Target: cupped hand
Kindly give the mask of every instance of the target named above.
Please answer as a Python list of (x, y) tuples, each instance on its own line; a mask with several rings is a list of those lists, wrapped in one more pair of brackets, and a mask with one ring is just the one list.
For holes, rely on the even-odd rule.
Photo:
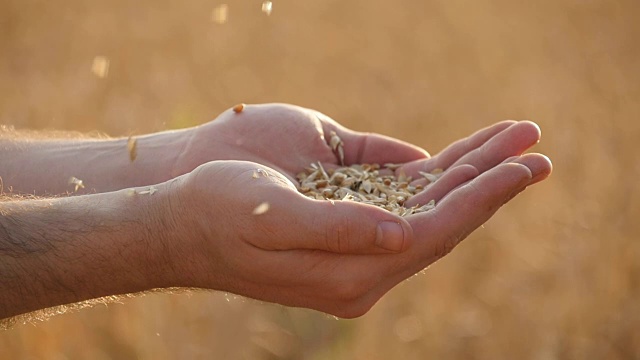
[[(396, 170), (396, 174), (404, 173), (414, 179), (421, 179), (419, 171), (430, 172), (436, 169), (443, 170), (442, 178), (431, 192), (426, 192), (408, 201), (407, 206), (421, 205), (443, 196), (457, 186), (511, 158), (520, 155), (540, 140), (540, 130), (536, 124), (528, 121), (503, 121), (478, 131), (470, 136), (456, 141), (432, 158), (427, 151), (409, 143), (379, 134), (358, 132), (346, 128), (327, 116), (314, 110), (286, 104), (245, 105), (240, 113), (230, 109), (222, 113), (216, 120), (193, 129), (191, 139), (174, 167), (173, 176), (182, 175), (209, 161), (220, 160), (242, 160), (255, 162), (269, 167), (279, 172), (294, 183), (296, 175), (312, 163), (319, 162), (328, 168), (337, 166), (367, 163), (395, 163), (403, 165)], [(331, 133), (336, 134), (342, 141), (344, 154), (342, 159), (331, 145)]]
[(404, 163), (428, 158), (428, 154), (425, 150), (402, 141), (381, 135), (360, 133), (348, 130), (336, 122), (316, 111), (296, 106), (284, 104), (246, 105), (242, 112), (237, 113), (230, 109), (224, 112), (213, 121), (193, 129), (191, 139), (175, 167), (174, 176), (182, 175), (207, 162), (217, 160), (245, 160), (262, 164), (278, 171), (293, 181), (296, 174), (312, 163), (320, 162), (337, 166), (340, 162), (330, 145), (331, 131), (335, 131), (345, 142), (345, 163), (351, 164), (369, 160), (384, 162)]
[[(354, 202), (313, 200), (300, 195), (289, 180), (274, 170), (256, 163), (240, 161), (215, 161), (201, 166), (188, 175), (174, 179), (172, 186), (171, 213), (174, 237), (168, 240), (171, 268), (177, 269), (178, 279), (169, 286), (209, 288), (285, 305), (315, 309), (341, 317), (352, 318), (366, 313), (379, 298), (400, 282), (425, 268), (446, 254), (471, 232), (487, 220), (506, 202), (534, 181), (549, 174), (551, 165), (543, 155), (531, 154), (512, 159), (489, 170), (440, 198), (434, 210), (402, 218), (375, 207)], [(393, 246), (401, 242), (404, 252), (393, 252), (375, 244), (386, 237), (391, 237)]]
[(292, 285), (301, 279), (315, 276), (324, 271), (322, 261), (311, 261), (299, 267), (305, 258), (315, 253), (326, 254), (328, 260), (338, 254), (389, 254), (406, 250), (413, 238), (412, 229), (408, 222), (380, 208), (347, 201), (328, 201), (312, 200), (299, 193), (293, 183), (279, 172), (260, 164), (244, 161), (215, 161), (203, 165), (186, 175), (169, 181), (170, 191), (161, 191), (170, 198), (158, 212), (164, 214), (162, 224), (175, 224), (161, 231), (170, 249), (169, 268), (182, 270), (177, 272), (186, 276), (172, 286), (213, 288), (264, 299), (261, 294), (265, 289)]
[[(177, 192), (172, 207), (179, 236), (172, 241), (185, 255), (182, 263), (175, 265), (184, 277), (174, 286), (193, 286), (217, 289), (290, 306), (307, 307), (343, 317), (361, 316), (383, 295), (398, 283), (423, 269), (452, 250), (457, 244), (488, 219), (505, 203), (528, 186), (544, 179), (551, 173), (551, 162), (542, 154), (520, 155), (539, 140), (540, 132), (534, 123), (509, 121), (495, 124), (453, 144), (431, 158), (421, 149), (391, 138), (348, 130), (320, 113), (305, 109), (283, 105), (267, 105), (247, 108), (245, 115), (226, 112), (217, 121), (217, 127), (201, 132), (210, 136), (210, 152), (188, 153), (206, 145), (205, 137), (193, 140), (182, 159), (198, 163), (214, 156), (235, 160), (210, 162), (175, 180)], [(402, 162), (402, 170), (409, 174), (441, 168), (445, 172), (438, 181), (416, 197), (418, 204), (433, 199), (438, 203), (434, 210), (402, 218), (372, 206), (353, 202), (311, 200), (298, 193), (292, 180), (295, 174), (314, 161), (337, 165), (340, 161), (327, 142), (327, 134), (334, 130), (344, 141), (345, 164)], [(214, 154), (220, 144), (230, 147)]]

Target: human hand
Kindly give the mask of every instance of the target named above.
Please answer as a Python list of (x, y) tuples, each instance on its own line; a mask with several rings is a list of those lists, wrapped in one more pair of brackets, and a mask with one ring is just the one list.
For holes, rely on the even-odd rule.
[[(403, 142), (378, 135), (353, 132), (315, 111), (283, 105), (262, 106), (241, 124), (238, 117), (194, 129), (153, 134), (136, 139), (140, 159), (122, 164), (123, 139), (52, 142), (9, 140), (2, 169), (11, 174), (24, 158), (41, 159), (41, 163), (28, 161), (27, 177), (12, 178), (16, 185), (36, 178), (22, 188), (57, 192), (66, 186), (58, 180), (72, 173), (89, 182), (98, 193), (85, 196), (3, 203), (3, 225), (7, 230), (0, 242), (4, 243), (3, 269), (13, 281), (1, 282), (0, 317), (12, 316), (41, 308), (100, 297), (172, 286), (193, 286), (222, 290), (287, 305), (308, 307), (347, 318), (362, 315), (389, 289), (443, 256), (519, 191), (549, 175), (552, 164), (541, 154), (518, 155), (540, 138), (537, 125), (527, 122), (502, 122), (459, 141), (430, 159), (425, 151)], [(367, 204), (344, 201), (316, 201), (299, 194), (291, 181), (295, 173), (318, 159), (327, 167), (338, 166), (338, 158), (325, 139), (333, 130), (343, 139), (345, 163), (401, 163), (400, 171), (410, 174), (441, 168), (445, 170), (441, 178), (407, 203), (437, 200), (436, 209), (404, 218)], [(179, 164), (187, 175), (171, 178), (167, 164)], [(267, 130), (270, 124), (290, 135), (273, 147), (270, 141), (282, 139), (282, 132)], [(217, 157), (260, 161), (265, 164), (243, 161), (212, 161)], [(31, 174), (56, 173), (52, 186), (48, 178)], [(105, 164), (105, 170), (85, 165), (95, 163)], [(110, 268), (110, 278), (104, 278), (104, 268)], [(207, 142), (207, 135), (224, 135)], [(74, 162), (67, 161), (69, 152), (74, 154)], [(253, 142), (242, 142), (262, 133)], [(136, 184), (158, 184), (133, 188)], [(46, 279), (35, 283), (28, 279)]]
[[(547, 177), (551, 171), (551, 163), (541, 154), (518, 155), (539, 139), (539, 130), (533, 123), (503, 122), (483, 130), (464, 140), (455, 143), (430, 160), (423, 151), (403, 167), (408, 173), (439, 167), (446, 171), (440, 180), (419, 195), (424, 199), (436, 199), (438, 204), (434, 210), (402, 219), (372, 206), (344, 201), (331, 202), (311, 200), (298, 193), (289, 178), (295, 171), (279, 173), (272, 168), (241, 161), (224, 161), (205, 164), (186, 176), (175, 179), (175, 199), (171, 201), (177, 229), (169, 243), (179, 248), (173, 262), (180, 275), (172, 286), (191, 286), (217, 289), (286, 305), (312, 308), (343, 317), (361, 316), (385, 293), (399, 282), (416, 273), (446, 254), (472, 231), (491, 217), (500, 206), (526, 187)], [(349, 140), (366, 139), (367, 135), (335, 127), (345, 142), (345, 162), (390, 162), (388, 153), (367, 145), (372, 140), (361, 140), (363, 145), (350, 147)], [(390, 219), (403, 229), (402, 253), (394, 253), (376, 247), (378, 222)], [(252, 214), (263, 203), (269, 203), (268, 211), (260, 214)], [(329, 147), (327, 153), (328, 162), (338, 162)], [(352, 157), (353, 151), (358, 150), (359, 157)]]
[[(435, 184), (431, 190), (414, 197), (404, 205), (408, 206), (421, 205), (443, 196), (456, 186), (474, 177), (511, 157), (518, 156), (540, 140), (540, 129), (532, 122), (502, 121), (455, 142), (432, 158), (426, 150), (400, 140), (377, 134), (357, 132), (346, 128), (325, 115), (314, 110), (286, 104), (247, 105), (239, 114), (230, 109), (221, 114), (216, 120), (192, 129), (191, 138), (175, 166), (174, 176), (185, 174), (200, 165), (213, 160), (243, 160), (255, 162), (274, 169), (295, 183), (297, 174), (312, 163), (319, 162), (327, 168), (338, 167), (343, 160), (345, 165), (368, 163), (396, 163), (402, 165), (395, 171), (397, 176), (402, 173), (420, 180), (419, 171), (430, 172), (438, 168), (444, 170), (442, 179)], [(330, 145), (332, 133), (336, 133), (344, 145), (344, 159), (340, 158)]]
[(335, 131), (345, 142), (345, 163), (360, 163), (375, 159), (378, 162), (387, 162), (401, 163), (428, 158), (428, 153), (420, 148), (399, 140), (376, 134), (368, 134), (351, 131), (317, 111), (286, 104), (245, 105), (243, 112), (236, 113), (230, 109), (219, 115), (214, 121), (191, 129), (191, 138), (174, 167), (174, 176), (182, 175), (209, 161), (218, 160), (244, 160), (262, 164), (278, 171), (291, 180), (295, 182), (295, 175), (312, 163), (319, 162), (325, 165), (332, 164), (337, 166), (339, 161), (329, 144), (331, 131)]

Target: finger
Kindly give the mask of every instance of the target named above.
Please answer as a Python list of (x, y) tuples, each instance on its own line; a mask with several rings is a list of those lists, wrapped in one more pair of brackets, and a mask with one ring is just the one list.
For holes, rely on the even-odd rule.
[(403, 141), (382, 135), (373, 133), (365, 133), (347, 132), (342, 135), (344, 138), (345, 164), (376, 163), (380, 164), (391, 163), (402, 163), (429, 158), (429, 152), (416, 146)]
[(526, 166), (532, 171), (532, 178), (527, 185), (512, 193), (510, 195), (505, 202), (507, 202), (514, 198), (529, 186), (544, 180), (552, 173), (552, 164), (549, 158), (544, 155), (535, 153), (531, 153), (519, 157), (515, 157), (508, 162), (513, 163), (518, 163)]
[(329, 144), (331, 137), (331, 132), (335, 132), (342, 141), (344, 153), (344, 162), (346, 165), (367, 163), (376, 163), (380, 164), (389, 163), (403, 163), (429, 158), (430, 154), (426, 150), (401, 140), (375, 133), (366, 133), (350, 130), (345, 128), (334, 121), (323, 116), (318, 116), (322, 120), (325, 138)]
[(469, 164), (475, 166), (481, 173), (502, 162), (509, 157), (522, 154), (526, 150), (537, 143), (540, 139), (541, 134), (540, 129), (535, 123), (528, 121), (521, 121), (511, 126), (495, 136), (481, 146), (465, 155), (455, 162), (453, 166), (464, 164)]
[(470, 182), (454, 191), (444, 198), (432, 211), (416, 215), (408, 218), (416, 237), (428, 237), (430, 233), (439, 235), (430, 238), (434, 241), (425, 243), (428, 248), (427, 252), (436, 257), (441, 257), (447, 254), (461, 241), (477, 228), (484, 223), (515, 193), (522, 190), (532, 178), (532, 171), (526, 166), (519, 163), (511, 163), (509, 164), (502, 164), (480, 175)]
[(463, 156), (483, 145), (491, 139), (517, 123), (516, 121), (510, 120), (506, 120), (480, 130), (466, 138), (458, 141), (449, 146), (440, 153), (438, 155), (437, 167), (445, 169), (451, 166)]
[(514, 163), (518, 163), (522, 164), (526, 166), (531, 170), (532, 174), (532, 178), (527, 185), (528, 186), (532, 185), (541, 181), (545, 179), (551, 175), (553, 168), (551, 160), (546, 156), (542, 154), (536, 153), (530, 153), (515, 158), (510, 162)]
[(475, 177), (479, 174), (478, 170), (469, 165), (462, 165), (449, 170), (441, 176), (442, 177), (432, 184), (427, 186), (423, 191), (412, 197), (405, 203), (405, 207), (427, 204), (429, 201), (434, 200), (438, 202), (449, 192)]
[(422, 159), (405, 165), (404, 169), (407, 175), (416, 177), (419, 171), (423, 171), (430, 172), (437, 168), (446, 169), (450, 167), (463, 156), (476, 149), (506, 129), (517, 123), (516, 121), (506, 120), (480, 130), (468, 137), (455, 142), (433, 157), (429, 159)]
[[(339, 271), (332, 271), (328, 277), (325, 272), (324, 277), (341, 289), (355, 289), (357, 295), (359, 286), (363, 289), (357, 303), (364, 307), (356, 312), (356, 316), (372, 306), (381, 296), (398, 283), (418, 272), (448, 252), (446, 242), (439, 241), (440, 246), (434, 246), (434, 242), (426, 241), (414, 244), (413, 249), (393, 257), (383, 257), (359, 256), (335, 265)], [(512, 159), (514, 163), (505, 166), (516, 166), (516, 169), (507, 168), (493, 169), (498, 171), (494, 173), (490, 171), (483, 174), (477, 186), (491, 185), (504, 180), (508, 180), (484, 195), (485, 200), (481, 202), (475, 201), (473, 196), (458, 193), (445, 207), (449, 207), (448, 212), (465, 204), (467, 200), (480, 204), (494, 203), (498, 206), (525, 189), (528, 178), (550, 174), (551, 164), (545, 156), (538, 154), (527, 154), (520, 158)], [(437, 224), (443, 216), (431, 217), (428, 213), (417, 220), (409, 218), (410, 223), (415, 230), (414, 235), (427, 239), (438, 239), (441, 229), (447, 228), (446, 224)], [(458, 224), (458, 232), (452, 239), (463, 239), (467, 233), (476, 228), (495, 212), (488, 213), (483, 213), (484, 219), (471, 216), (473, 222)], [(321, 310), (333, 313), (331, 305), (339, 304), (335, 298), (329, 297), (326, 302), (329, 306)], [(377, 281), (375, 286), (367, 285), (367, 278), (378, 277), (382, 281)], [(366, 269), (368, 276), (356, 276), (362, 273), (362, 269)], [(308, 259), (304, 260), (299, 266), (303, 268)], [(444, 176), (435, 183), (448, 180)], [(346, 308), (341, 303), (339, 307), (342, 311)], [(335, 294), (335, 291), (324, 291), (328, 294)], [(345, 317), (344, 312), (334, 314)], [(317, 292), (313, 298), (319, 299)], [(512, 185), (516, 182), (522, 185)], [(441, 203), (437, 208), (443, 208)], [(521, 168), (523, 164), (528, 168)], [(513, 188), (514, 192), (508, 193)], [(321, 287), (317, 284), (315, 288)], [(307, 284), (312, 282), (307, 280)], [(322, 262), (327, 263), (326, 259)]]
[(412, 240), (412, 229), (404, 219), (378, 207), (350, 201), (335, 201), (313, 200), (293, 191), (282, 191), (282, 195), (271, 196), (276, 199), (269, 204), (269, 209), (256, 218), (258, 230), (270, 235), (269, 241), (254, 245), (267, 250), (310, 249), (349, 254), (377, 254), (402, 252), (410, 247)]
[[(530, 186), (547, 178), (552, 173), (552, 164), (549, 158), (542, 154), (533, 153), (511, 157), (504, 161), (503, 164), (516, 163), (524, 165), (528, 167), (532, 174), (532, 178), (526, 186)], [(469, 180), (458, 186), (459, 187), (466, 185), (471, 181)]]

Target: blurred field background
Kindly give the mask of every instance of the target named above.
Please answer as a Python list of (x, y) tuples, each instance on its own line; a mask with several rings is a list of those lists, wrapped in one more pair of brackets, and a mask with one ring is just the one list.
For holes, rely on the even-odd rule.
[(213, 13), (222, 2), (197, 0), (81, 1), (1, 0), (0, 5), (0, 123), (19, 128), (98, 131), (119, 137), (204, 123), (235, 103), (287, 102), (318, 109), (353, 129), (383, 133), (415, 143), (435, 153), (452, 141), (501, 119), (530, 119), (540, 123), (544, 138), (535, 150), (550, 155), (556, 170), (547, 182), (521, 195), (441, 262), (395, 288), (366, 315), (356, 320), (338, 320), (316, 312), (265, 304), (209, 291), (182, 295), (155, 294), (59, 316), (43, 323), (19, 325), (0, 334), (0, 359), (598, 359), (640, 359), (640, 161), (638, 153), (640, 134), (640, 3), (634, 0), (486, 1), (275, 0), (270, 16), (261, 10), (262, 1), (229, 1), (223, 24)]

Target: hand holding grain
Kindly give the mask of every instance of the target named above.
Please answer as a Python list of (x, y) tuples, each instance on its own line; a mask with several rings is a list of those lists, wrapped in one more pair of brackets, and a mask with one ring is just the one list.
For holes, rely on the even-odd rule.
[[(386, 136), (351, 131), (319, 112), (289, 105), (241, 105), (223, 113), (217, 120), (195, 128), (145, 135), (132, 142), (125, 139), (32, 140), (13, 133), (4, 133), (0, 172), (16, 192), (43, 194), (63, 192), (71, 186), (88, 195), (0, 202), (0, 271), (4, 276), (0, 284), (0, 319), (39, 309), (102, 297), (170, 287), (199, 287), (220, 290), (286, 305), (312, 308), (342, 317), (362, 316), (388, 290), (442, 257), (519, 192), (551, 174), (551, 163), (543, 154), (521, 154), (540, 139), (539, 127), (530, 122), (503, 121), (458, 141), (431, 158), (425, 150)], [(364, 187), (363, 202), (348, 201), (346, 196), (333, 199), (302, 189), (311, 183), (299, 176), (314, 163), (328, 185), (341, 186), (348, 196)], [(330, 179), (327, 174), (345, 171), (338, 168), (367, 163), (357, 171), (374, 169), (372, 178), (355, 179), (348, 187), (342, 180)], [(395, 206), (429, 208), (419, 213), (390, 212), (374, 205), (381, 192)], [(398, 189), (421, 188), (405, 199)], [(373, 188), (388, 184), (398, 193)], [(71, 175), (78, 181), (67, 183)], [(314, 182), (315, 191), (323, 187)]]
[[(498, 208), (528, 186), (547, 177), (551, 171), (550, 161), (541, 154), (521, 154), (539, 141), (539, 128), (531, 122), (507, 121), (495, 124), (451, 145), (433, 157), (417, 147), (381, 135), (360, 133), (349, 130), (323, 115), (310, 110), (282, 105), (246, 106), (241, 113), (225, 112), (217, 121), (216, 133), (227, 146), (229, 161), (215, 161), (202, 165), (176, 182), (175, 199), (171, 201), (175, 224), (186, 230), (175, 243), (192, 255), (175, 265), (184, 275), (178, 285), (212, 288), (290, 306), (308, 307), (343, 317), (361, 316), (383, 295), (398, 283), (418, 272), (448, 253), (463, 239), (492, 216)], [(313, 200), (302, 195), (297, 187), (296, 174), (317, 160), (328, 169), (337, 168), (342, 160), (331, 142), (332, 131), (343, 141), (344, 164), (369, 163), (400, 163), (395, 171), (413, 175), (439, 168), (444, 170), (439, 180), (408, 201), (413, 205), (435, 200), (435, 209), (423, 213), (402, 217), (373, 206), (350, 201)]]

